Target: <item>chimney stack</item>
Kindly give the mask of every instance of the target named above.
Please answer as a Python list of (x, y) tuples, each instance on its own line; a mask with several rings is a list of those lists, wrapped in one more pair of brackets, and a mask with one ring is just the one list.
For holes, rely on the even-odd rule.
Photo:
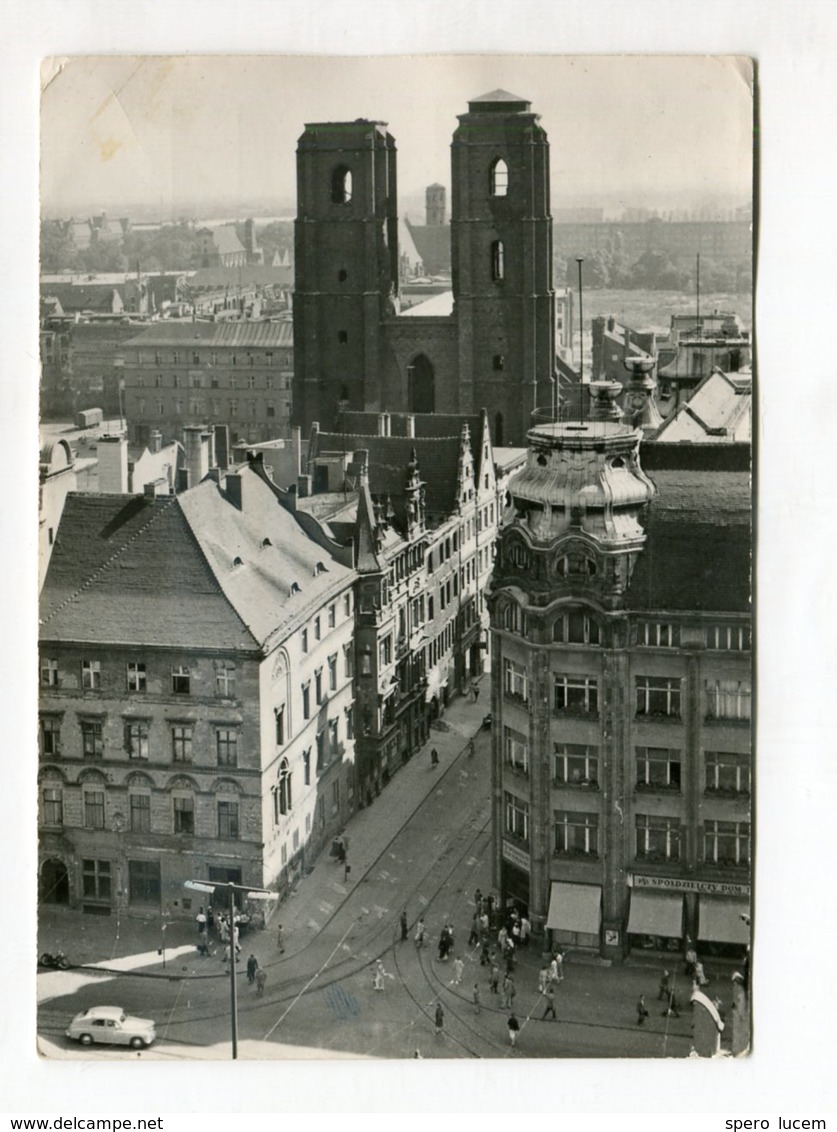
[(99, 491), (105, 493), (125, 494), (129, 491), (128, 468), (128, 442), (124, 433), (100, 436), (97, 443), (98, 459), (98, 479)]
[(207, 475), (210, 465), (210, 442), (211, 434), (199, 426), (186, 426), (183, 431), (186, 466), (189, 472), (189, 481), (192, 487), (198, 485)]
[(160, 452), (162, 448), (162, 433), (158, 430), (155, 429), (151, 431), (149, 439), (149, 451), (155, 454)]

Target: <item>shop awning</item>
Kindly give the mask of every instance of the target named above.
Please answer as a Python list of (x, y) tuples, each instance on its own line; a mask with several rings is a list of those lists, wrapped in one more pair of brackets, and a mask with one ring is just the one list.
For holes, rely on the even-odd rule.
[(599, 934), (601, 919), (601, 887), (597, 886), (559, 882), (552, 882), (551, 893), (546, 928), (593, 934)]
[(644, 892), (632, 889), (628, 929), (628, 934), (647, 934), (677, 938), (683, 935), (683, 898), (681, 894), (665, 894)]
[(749, 915), (749, 905), (744, 902), (701, 896), (699, 907), (699, 927), (698, 938), (702, 940), (746, 945), (749, 941), (750, 930), (747, 924), (741, 919), (741, 915)]

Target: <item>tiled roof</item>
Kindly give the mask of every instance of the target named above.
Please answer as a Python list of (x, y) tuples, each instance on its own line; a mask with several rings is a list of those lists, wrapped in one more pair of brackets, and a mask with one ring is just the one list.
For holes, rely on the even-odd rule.
[(450, 271), (451, 265), (451, 230), (449, 225), (414, 225), (407, 221), (406, 225), (426, 271), (430, 276)]
[(751, 488), (748, 472), (721, 472), (668, 469), (648, 473), (659, 491), (648, 507), (645, 520), (647, 540), (634, 571), (627, 600), (627, 607), (642, 610), (751, 612), (752, 571)]
[(453, 296), (452, 291), (445, 291), (432, 296), (401, 312), (398, 318), (419, 317), (449, 317), (453, 311)]
[(123, 643), (189, 649), (256, 650), (277, 634), (284, 635), (344, 586), (351, 573), (310, 540), (259, 475), (245, 468), (241, 470), (244, 504), (240, 511), (212, 479), (178, 496), (145, 500), (142, 496), (71, 494), (67, 499), (41, 598), (41, 638), (68, 640), (109, 644)]
[(231, 322), (209, 322), (197, 320), (184, 322), (162, 321), (154, 324), (147, 330), (128, 341), (125, 345), (133, 347), (151, 347), (159, 345), (187, 344), (197, 339), (203, 346), (272, 348), (289, 349), (293, 347), (293, 332), (292, 323), (285, 321), (258, 321), (250, 320)]
[(192, 291), (208, 288), (233, 287), (252, 285), (267, 287), (272, 285), (282, 288), (292, 287), (294, 280), (294, 271), (292, 266), (274, 266), (255, 264), (236, 267), (227, 267), (221, 266), (200, 268), (191, 273), (187, 280), (188, 288)]
[(245, 250), (239, 238), (233, 225), (223, 225), (213, 230), (213, 240), (219, 254), (223, 255), (239, 253)]

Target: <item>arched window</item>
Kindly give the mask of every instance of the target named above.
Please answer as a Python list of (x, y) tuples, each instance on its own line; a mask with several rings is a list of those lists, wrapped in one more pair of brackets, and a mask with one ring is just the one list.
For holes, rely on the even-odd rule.
[(352, 198), (352, 175), (350, 169), (344, 165), (339, 165), (332, 171), (331, 198), (333, 203), (344, 204), (349, 203)]
[(600, 637), (599, 626), (595, 619), (580, 610), (570, 610), (561, 614), (553, 625), (553, 640), (560, 643), (595, 645), (600, 644)]
[(280, 815), (285, 815), (289, 813), (292, 805), (291, 774), (288, 759), (282, 759), (279, 767), (278, 784), (274, 793), (275, 811), (274, 815), (277, 822)]
[(501, 158), (497, 158), (490, 167), (490, 195), (497, 197), (506, 197), (508, 190), (508, 168), (506, 162)]
[(492, 279), (496, 281), (503, 280), (505, 276), (504, 251), (504, 246), (502, 241), (497, 240), (492, 243), (491, 248), (491, 265)]

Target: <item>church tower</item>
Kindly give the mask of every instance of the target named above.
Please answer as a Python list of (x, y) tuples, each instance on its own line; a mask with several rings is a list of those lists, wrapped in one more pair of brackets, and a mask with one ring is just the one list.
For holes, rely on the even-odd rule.
[(487, 408), (494, 445), (525, 444), (533, 410), (554, 407), (555, 319), (552, 283), (552, 225), (550, 211), (549, 150), (547, 137), (528, 101), (499, 89), (470, 102), (468, 113), (461, 115), (452, 142), (452, 204), (451, 227), (452, 280), (459, 339), (459, 411), (468, 414)]
[(297, 147), (297, 217), (295, 227), (295, 255), (293, 412), (295, 422), (307, 431), (315, 419), (331, 426), (340, 409), (373, 410), (381, 406), (381, 324), (385, 315), (398, 309), (398, 274), (396, 156), (395, 142), (383, 122), (359, 119), (353, 122), (307, 124)]

